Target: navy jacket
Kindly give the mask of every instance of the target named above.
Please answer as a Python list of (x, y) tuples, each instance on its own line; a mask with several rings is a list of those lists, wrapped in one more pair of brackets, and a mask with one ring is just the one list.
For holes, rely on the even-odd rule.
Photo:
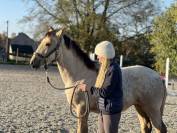
[(94, 95), (98, 97), (98, 104), (100, 111), (104, 114), (110, 114), (120, 113), (122, 111), (123, 105), (123, 99), (122, 82), (122, 75), (121, 70), (119, 66), (115, 61), (116, 60), (112, 60), (105, 76), (105, 80), (103, 84), (102, 88), (99, 88), (91, 87), (91, 94)]

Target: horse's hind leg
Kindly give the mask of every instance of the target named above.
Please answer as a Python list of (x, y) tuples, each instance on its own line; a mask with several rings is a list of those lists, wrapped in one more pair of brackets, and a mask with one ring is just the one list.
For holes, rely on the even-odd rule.
[(150, 133), (152, 129), (152, 127), (149, 117), (147, 115), (139, 105), (135, 105), (135, 107), (138, 113), (138, 117), (140, 122), (141, 129), (141, 133)]
[(161, 124), (162, 128), (161, 126), (161, 132), (163, 133), (167, 133), (167, 128), (162, 119), (162, 126)]
[(160, 114), (162, 114), (160, 110), (156, 109), (152, 110), (151, 111), (149, 114), (150, 117), (153, 125), (155, 128), (156, 133), (167, 133), (167, 129), (162, 119), (162, 115)]

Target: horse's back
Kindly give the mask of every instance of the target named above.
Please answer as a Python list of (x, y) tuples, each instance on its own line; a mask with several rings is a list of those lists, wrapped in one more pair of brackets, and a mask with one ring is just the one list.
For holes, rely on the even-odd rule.
[(126, 76), (133, 76), (135, 78), (140, 78), (138, 77), (143, 76), (142, 78), (148, 78), (146, 77), (155, 78), (159, 78), (160, 77), (158, 73), (155, 71), (147, 67), (139, 65), (134, 65), (136, 66), (131, 66), (122, 68), (123, 77)]
[(126, 67), (122, 68), (122, 76), (123, 86), (124, 104), (124, 109), (125, 109), (132, 105), (139, 104), (152, 104), (153, 102), (154, 106), (157, 106), (159, 103), (159, 107), (160, 106), (164, 96), (166, 92), (166, 89), (163, 83), (160, 78), (160, 76), (158, 73), (151, 69), (143, 66), (137, 65), (135, 66)]

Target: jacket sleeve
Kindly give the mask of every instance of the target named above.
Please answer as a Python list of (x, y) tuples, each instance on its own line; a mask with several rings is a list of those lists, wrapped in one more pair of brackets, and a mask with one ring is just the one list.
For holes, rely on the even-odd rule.
[(109, 96), (113, 93), (114, 89), (115, 87), (116, 89), (116, 82), (118, 78), (118, 72), (114, 69), (111, 70), (111, 71), (107, 73), (105, 79), (104, 83), (104, 87), (101, 88), (91, 87), (90, 91), (91, 89), (91, 94), (96, 96), (99, 97), (99, 96), (105, 98), (111, 97)]

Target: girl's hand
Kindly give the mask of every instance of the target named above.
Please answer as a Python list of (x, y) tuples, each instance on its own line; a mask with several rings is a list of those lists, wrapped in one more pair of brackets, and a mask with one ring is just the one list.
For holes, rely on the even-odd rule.
[(80, 84), (77, 86), (80, 91), (85, 91), (83, 92), (87, 91), (87, 87), (86, 84), (82, 83), (83, 84)]

